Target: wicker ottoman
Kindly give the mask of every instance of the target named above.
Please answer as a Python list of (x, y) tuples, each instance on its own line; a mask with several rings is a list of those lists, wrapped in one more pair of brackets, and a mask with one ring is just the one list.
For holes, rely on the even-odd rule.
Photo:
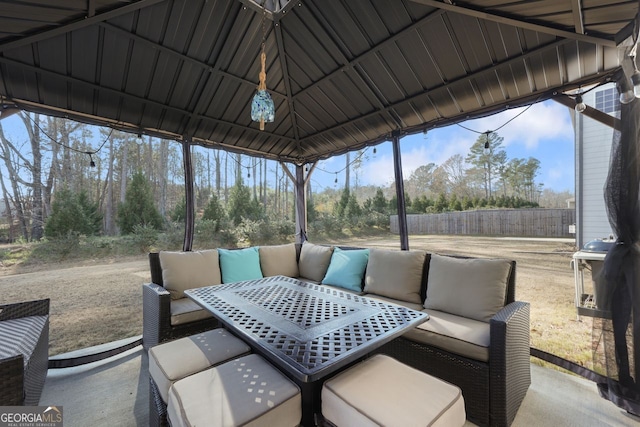
[(161, 344), (153, 347), (149, 350), (150, 402), (150, 425), (166, 425), (166, 406), (170, 386), (176, 381), (250, 352), (250, 347), (226, 330), (219, 328)]
[(464, 426), (466, 417), (463, 397), (459, 388), (408, 366), (386, 355), (379, 354), (354, 366), (325, 382), (322, 391), (322, 413), (326, 421), (337, 426), (424, 426)]
[(293, 427), (299, 425), (302, 415), (300, 388), (257, 354), (250, 354), (175, 382), (169, 391), (168, 412), (168, 419), (172, 427), (191, 426), (225, 427), (249, 425), (253, 427)]

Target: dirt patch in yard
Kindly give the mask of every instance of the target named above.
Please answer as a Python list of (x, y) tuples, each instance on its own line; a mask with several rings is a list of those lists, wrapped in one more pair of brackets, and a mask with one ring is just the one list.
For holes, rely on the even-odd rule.
[[(12, 302), (51, 297), (50, 355), (54, 355), (85, 347), (142, 334), (142, 284), (150, 280), (147, 256), (134, 257), (105, 260), (84, 261), (80, 264), (64, 264), (32, 266), (27, 269), (16, 266), (0, 269), (0, 302)], [(584, 316), (578, 321), (574, 304), (574, 279), (570, 261), (575, 248), (573, 243), (563, 240), (516, 239), (461, 236), (411, 236), (409, 241), (411, 249), (422, 249), (439, 254), (457, 254), (481, 257), (501, 257), (517, 261), (516, 299), (531, 302), (531, 345), (591, 368), (591, 319)], [(343, 240), (325, 243), (367, 247), (399, 248), (398, 236), (381, 237)]]

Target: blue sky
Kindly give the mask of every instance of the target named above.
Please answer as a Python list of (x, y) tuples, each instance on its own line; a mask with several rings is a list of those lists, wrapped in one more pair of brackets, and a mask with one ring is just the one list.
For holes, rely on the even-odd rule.
[[(553, 101), (547, 101), (532, 105), (529, 109), (499, 130), (498, 134), (504, 138), (503, 145), (509, 159), (535, 157), (540, 161), (541, 167), (537, 182), (543, 183), (544, 187), (558, 191), (569, 191), (573, 193), (575, 188), (574, 161), (574, 133), (568, 108)], [(406, 180), (417, 167), (432, 162), (439, 165), (455, 154), (467, 155), (479, 135), (455, 125), (444, 128), (431, 130), (426, 135), (420, 134), (404, 137), (401, 141), (403, 174)], [(390, 142), (377, 146), (377, 154), (373, 155), (373, 150), (369, 149), (367, 153), (368, 160), (363, 164), (363, 171), (360, 177), (359, 185), (387, 185), (393, 182), (393, 159)], [(461, 125), (480, 132), (497, 129), (523, 111), (527, 107), (508, 110), (485, 118), (467, 121)], [(320, 162), (312, 178), (316, 186), (334, 186), (336, 175), (321, 171), (335, 172), (345, 167), (345, 156), (339, 156)], [(338, 174), (339, 185), (344, 182), (344, 172)], [(352, 152), (351, 161), (356, 156)]]

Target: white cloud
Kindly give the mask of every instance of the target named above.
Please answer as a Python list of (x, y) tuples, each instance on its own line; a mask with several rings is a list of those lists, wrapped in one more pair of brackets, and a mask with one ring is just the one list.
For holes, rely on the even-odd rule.
[[(567, 107), (551, 101), (532, 105), (527, 111), (517, 117), (526, 107), (506, 111), (502, 113), (468, 122), (464, 125), (481, 132), (487, 130), (494, 130), (504, 125), (497, 133), (504, 138), (504, 145), (520, 144), (530, 151), (535, 150), (542, 141), (556, 139), (564, 139), (573, 142), (574, 134), (569, 112)], [(511, 122), (506, 122), (513, 118)]]

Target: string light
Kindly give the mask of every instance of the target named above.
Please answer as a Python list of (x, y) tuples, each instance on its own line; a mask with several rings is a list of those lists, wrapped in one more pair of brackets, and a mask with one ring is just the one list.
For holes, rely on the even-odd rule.
[(586, 109), (586, 105), (583, 101), (582, 95), (581, 94), (577, 94), (575, 98), (576, 103), (575, 107), (575, 111), (581, 113), (585, 111)]
[(33, 124), (46, 136), (53, 142), (60, 146), (77, 153), (85, 154), (89, 155), (90, 159), (89, 166), (93, 168), (96, 165), (91, 155), (97, 154), (103, 147), (110, 138), (115, 128), (111, 128), (106, 138), (101, 144), (97, 150), (91, 151), (83, 151), (67, 145), (60, 142), (52, 137), (41, 127), (37, 121), (32, 118), (29, 114), (26, 115)]
[(530, 104), (522, 111), (507, 121), (497, 128), (493, 130), (489, 131), (480, 132), (465, 126), (458, 123), (456, 123), (456, 125), (466, 130), (479, 134), (486, 134), (496, 132), (523, 114), (536, 103), (542, 98), (540, 96), (539, 98), (535, 100), (532, 104)]

